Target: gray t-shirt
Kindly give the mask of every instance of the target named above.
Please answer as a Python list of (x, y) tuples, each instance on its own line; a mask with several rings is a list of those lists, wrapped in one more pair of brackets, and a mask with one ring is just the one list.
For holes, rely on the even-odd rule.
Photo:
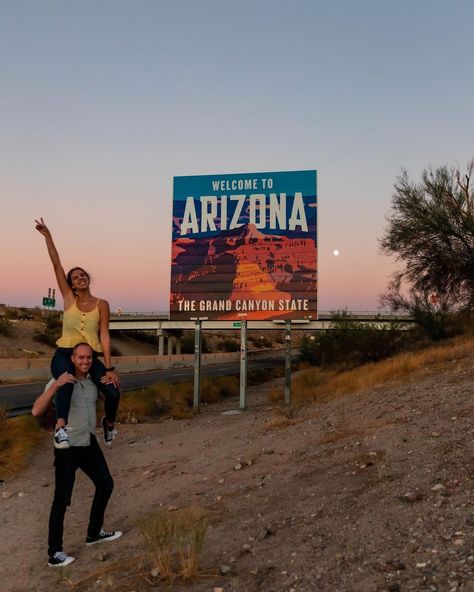
[[(75, 381), (72, 397), (67, 427), (68, 436), (71, 446), (86, 446), (90, 445), (90, 433), (95, 435), (96, 425), (96, 403), (98, 395), (98, 389), (89, 377)], [(52, 378), (51, 381), (47, 384), (46, 389), (50, 387), (54, 381)]]

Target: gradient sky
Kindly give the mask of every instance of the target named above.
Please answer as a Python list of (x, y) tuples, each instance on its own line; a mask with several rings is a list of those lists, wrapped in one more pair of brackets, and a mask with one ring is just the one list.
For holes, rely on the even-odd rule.
[(319, 310), (377, 310), (377, 296), (384, 291), (395, 264), (379, 253), (378, 238), (382, 235), (396, 177), (404, 166), (415, 180), (426, 166), (457, 165), (463, 169), (474, 155), (473, 132), (474, 108), (473, 43), (474, 2), (470, 0), (312, 0), (164, 0), (104, 1), (0, 0), (0, 174), (1, 210), (0, 303), (36, 306), (55, 282), (42, 237), (34, 230), (34, 218), (43, 216), (52, 231), (65, 268), (80, 264), (93, 274), (93, 293), (109, 300), (112, 309), (144, 311), (167, 310), (170, 275), (172, 181), (174, 175), (318, 169), (319, 279)]

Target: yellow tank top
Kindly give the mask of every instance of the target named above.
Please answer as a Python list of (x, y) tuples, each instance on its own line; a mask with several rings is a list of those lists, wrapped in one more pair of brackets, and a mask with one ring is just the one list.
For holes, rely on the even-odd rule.
[(98, 305), (100, 300), (97, 300), (96, 307), (90, 312), (81, 312), (78, 308), (75, 301), (68, 309), (64, 311), (63, 318), (62, 336), (57, 340), (57, 347), (71, 348), (82, 342), (88, 343), (95, 352), (102, 352), (102, 348), (99, 336), (99, 326), (100, 314)]

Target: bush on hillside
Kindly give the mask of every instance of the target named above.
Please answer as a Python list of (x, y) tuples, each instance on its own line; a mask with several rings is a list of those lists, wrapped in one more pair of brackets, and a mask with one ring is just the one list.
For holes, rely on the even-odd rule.
[(62, 323), (61, 322), (60, 314), (56, 312), (50, 314), (46, 317), (45, 322), (41, 330), (36, 331), (33, 337), (37, 342), (44, 343), (52, 347), (56, 347), (56, 342), (60, 336)]
[[(184, 334), (181, 341), (182, 353), (187, 354), (194, 354), (194, 349), (195, 345), (194, 340), (194, 332), (190, 333)], [(210, 353), (208, 342), (205, 335), (203, 333), (202, 338), (202, 353)]]
[(14, 332), (13, 326), (11, 322), (6, 318), (1, 318), (0, 321), (0, 335), (2, 335), (8, 337), (12, 336)]
[(352, 320), (344, 310), (332, 316), (333, 329), (318, 332), (314, 338), (303, 337), (300, 346), (301, 361), (316, 365), (325, 366), (335, 364), (343, 364), (349, 366), (353, 366), (371, 362), (376, 362), (399, 352), (407, 341), (407, 331), (402, 331), (395, 322), (385, 327), (379, 329), (375, 323), (365, 323)]
[(250, 335), (248, 339), (256, 348), (268, 348), (268, 349), (272, 348), (272, 341), (265, 336), (263, 335)]
[(218, 342), (217, 346), (219, 350), (226, 352), (234, 352), (239, 351), (240, 347), (240, 344), (238, 340), (230, 338), (224, 338), (224, 339)]

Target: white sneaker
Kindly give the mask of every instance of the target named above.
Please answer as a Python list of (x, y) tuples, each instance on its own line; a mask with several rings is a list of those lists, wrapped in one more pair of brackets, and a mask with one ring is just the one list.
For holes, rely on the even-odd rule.
[(70, 448), (70, 444), (67, 432), (65, 427), (60, 427), (55, 430), (54, 439), (54, 447), (60, 449)]
[(65, 553), (61, 551), (57, 551), (52, 557), (49, 557), (48, 564), (49, 567), (62, 567), (66, 566), (75, 561), (75, 557), (69, 556)]
[(108, 532), (101, 529), (98, 535), (94, 537), (87, 536), (86, 541), (86, 545), (92, 545), (101, 542), (107, 541), (111, 541), (117, 539), (121, 537), (123, 533), (122, 531), (116, 531)]

